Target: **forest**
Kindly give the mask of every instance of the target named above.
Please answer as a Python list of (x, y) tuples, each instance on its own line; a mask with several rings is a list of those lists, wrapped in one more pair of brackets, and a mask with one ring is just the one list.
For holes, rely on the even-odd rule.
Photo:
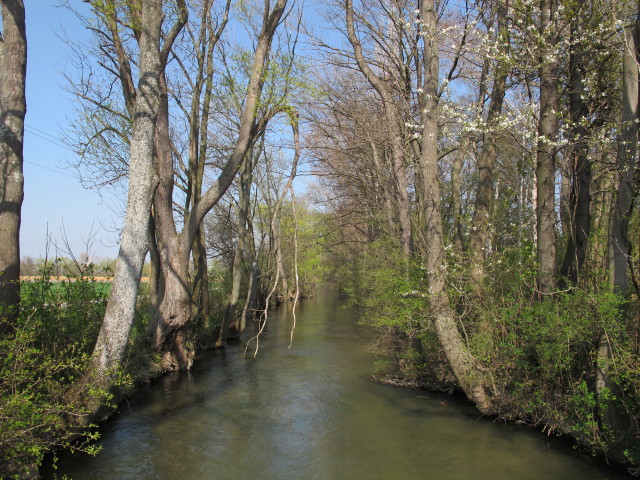
[[(535, 426), (546, 433), (570, 436), (586, 451), (606, 457), (640, 476), (640, 217), (638, 209), (640, 102), (640, 3), (629, 0), (338, 0), (323, 2), (284, 0), (87, 0), (90, 9), (75, 12), (91, 35), (90, 43), (71, 43), (73, 54), (63, 79), (77, 103), (72, 126), (64, 140), (76, 153), (68, 166), (88, 188), (118, 191), (126, 201), (118, 258), (98, 268), (84, 255), (65, 259), (61, 282), (58, 258), (22, 262), (23, 275), (39, 275), (35, 281), (21, 281), (19, 233), (24, 190), (23, 157), (27, 36), (23, 0), (0, 0), (0, 160), (2, 167), (0, 221), (0, 477), (30, 478), (48, 451), (62, 447), (92, 452), (93, 424), (102, 421), (134, 387), (166, 372), (191, 369), (198, 353), (238, 338), (254, 319), (266, 325), (269, 309), (286, 302), (295, 306), (320, 285), (331, 284), (361, 310), (362, 322), (375, 331), (376, 380), (392, 384), (463, 393), (481, 415)], [(302, 178), (312, 184), (303, 195), (297, 187)], [(96, 282), (97, 274), (111, 278), (107, 288)], [(139, 281), (146, 261), (148, 282)]]

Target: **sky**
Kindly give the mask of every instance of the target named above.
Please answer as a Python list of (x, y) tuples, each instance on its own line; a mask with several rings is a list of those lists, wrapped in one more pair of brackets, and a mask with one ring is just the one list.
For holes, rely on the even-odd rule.
[(74, 171), (64, 168), (65, 160), (72, 159), (73, 154), (60, 139), (68, 124), (68, 119), (73, 113), (74, 98), (65, 89), (63, 73), (70, 51), (63, 39), (65, 34), (75, 39), (89, 36), (72, 13), (56, 5), (56, 0), (25, 1), (28, 50), (27, 81), (27, 113), (25, 121), (24, 163), (25, 197), (22, 210), (21, 239), (21, 256), (37, 258), (66, 256), (65, 236), (75, 256), (88, 252), (94, 258), (117, 257), (118, 229), (122, 221), (120, 212), (123, 204), (106, 191), (102, 194), (83, 188)]

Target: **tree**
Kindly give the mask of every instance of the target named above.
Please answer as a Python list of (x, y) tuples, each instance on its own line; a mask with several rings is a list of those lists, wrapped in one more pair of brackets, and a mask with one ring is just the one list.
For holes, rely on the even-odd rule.
[(482, 377), (474, 364), (474, 360), (464, 343), (457, 325), (457, 320), (449, 299), (446, 287), (446, 267), (439, 181), (438, 176), (438, 109), (439, 87), (439, 52), (437, 36), (438, 26), (438, 15), (435, 2), (431, 0), (422, 0), (420, 7), (420, 32), (423, 44), (424, 74), (422, 122), (423, 126), (421, 152), (419, 163), (422, 175), (423, 207), (425, 263), (428, 286), (429, 315), (447, 360), (461, 387), (469, 399), (473, 401), (481, 412), (489, 413), (491, 409), (491, 400), (483, 384)]
[(7, 309), (0, 314), (0, 326), (15, 317), (19, 305), (20, 295), (19, 287), (20, 261), (19, 235), (21, 219), (21, 210), (24, 194), (23, 160), (24, 122), (26, 111), (25, 87), (27, 59), (27, 45), (24, 4), (22, 0), (2, 0), (0, 4), (1, 8), (2, 26), (0, 37), (0, 194), (0, 308)]
[(484, 265), (491, 211), (494, 194), (494, 172), (497, 156), (498, 131), (507, 85), (507, 77), (509, 73), (509, 65), (508, 60), (510, 41), (508, 19), (508, 3), (504, 0), (497, 0), (494, 7), (497, 20), (496, 57), (493, 68), (494, 72), (493, 87), (491, 93), (486, 122), (488, 130), (484, 134), (481, 153), (478, 160), (478, 179), (472, 230), (469, 237), (469, 251), (472, 263), (470, 277), (475, 292), (476, 300), (481, 294), (484, 279)]
[[(255, 146), (248, 151), (239, 179), (238, 194), (238, 210), (237, 237), (232, 269), (232, 289), (229, 295), (224, 316), (216, 342), (216, 346), (221, 346), (225, 345), (229, 329), (235, 320), (237, 303), (239, 299), (242, 275), (242, 259), (246, 244), (249, 236), (247, 232), (247, 224), (251, 200), (251, 195), (252, 177), (254, 166), (261, 154), (262, 148)], [(239, 331), (244, 330), (244, 326), (240, 325)]]
[[(408, 261), (411, 254), (412, 246), (411, 218), (408, 191), (408, 176), (405, 155), (405, 117), (402, 112), (402, 97), (410, 86), (410, 81), (405, 74), (407, 65), (402, 62), (403, 58), (402, 54), (395, 51), (402, 51), (402, 44), (404, 32), (402, 24), (396, 21), (393, 14), (387, 19), (389, 23), (387, 32), (382, 32), (371, 25), (367, 25), (370, 33), (386, 39), (378, 43), (387, 55), (381, 65), (376, 61), (368, 62), (364, 55), (362, 46), (356, 32), (352, 2), (346, 2), (345, 6), (346, 14), (346, 26), (348, 39), (353, 49), (353, 54), (358, 67), (367, 80), (376, 91), (382, 101), (387, 127), (390, 133), (390, 156), (392, 160), (393, 170), (395, 200), (397, 206), (402, 249)], [(401, 16), (403, 8), (400, 3), (391, 7), (397, 10), (396, 15)], [(375, 73), (374, 69), (380, 70), (380, 74)]]
[(536, 160), (537, 204), (536, 212), (537, 224), (538, 287), (541, 293), (549, 293), (555, 288), (557, 280), (556, 251), (556, 220), (555, 195), (556, 155), (559, 123), (558, 114), (560, 110), (559, 97), (559, 82), (558, 71), (559, 67), (558, 36), (558, 0), (545, 0), (540, 3), (540, 37), (543, 44), (539, 55), (540, 97), (540, 113), (538, 129), (538, 140)]
[(583, 19), (578, 16), (579, 11), (573, 12), (575, 16), (571, 23), (571, 48), (569, 54), (569, 76), (568, 83), (570, 136), (572, 145), (568, 149), (566, 156), (569, 164), (570, 189), (568, 207), (569, 220), (563, 228), (568, 228), (569, 240), (560, 272), (562, 277), (576, 284), (586, 257), (587, 244), (591, 226), (591, 165), (589, 161), (587, 120), (588, 106), (585, 100), (586, 94), (584, 83), (584, 74), (586, 67), (585, 51), (586, 47), (580, 39), (583, 35), (584, 29), (581, 24)]
[(627, 232), (634, 199), (637, 194), (637, 189), (634, 177), (637, 165), (639, 124), (640, 116), (640, 102), (638, 65), (640, 61), (640, 3), (629, 2), (625, 10), (627, 14), (624, 20), (628, 25), (624, 30), (622, 78), (623, 98), (622, 124), (617, 156), (617, 186), (610, 229), (609, 252), (610, 269), (612, 284), (617, 292), (625, 294), (629, 289), (628, 265), (630, 252), (630, 243)]
[(269, 110), (258, 119), (259, 107), (264, 79), (264, 73), (267, 69), (273, 37), (283, 18), (288, 0), (278, 0), (272, 9), (269, 1), (265, 1), (262, 13), (262, 20), (254, 55), (234, 146), (218, 177), (192, 207), (185, 219), (182, 231), (178, 232), (173, 217), (173, 170), (172, 151), (170, 142), (167, 97), (163, 97), (159, 128), (156, 134), (156, 147), (160, 184), (154, 204), (156, 229), (158, 240), (163, 290), (160, 297), (160, 303), (150, 330), (154, 347), (163, 352), (164, 369), (189, 369), (193, 361), (196, 349), (189, 343), (188, 332), (190, 316), (190, 296), (188, 286), (188, 272), (190, 253), (200, 226), (205, 216), (217, 203), (231, 185), (253, 141), (278, 110)]
[(112, 287), (103, 322), (92, 356), (90, 374), (96, 374), (100, 384), (108, 385), (110, 377), (119, 366), (125, 350), (133, 321), (141, 272), (148, 249), (151, 204), (157, 185), (157, 178), (153, 163), (156, 125), (160, 106), (161, 80), (173, 42), (186, 22), (187, 14), (184, 2), (177, 0), (178, 14), (173, 25), (162, 42), (162, 29), (164, 16), (162, 0), (150, 0), (141, 3), (137, 9), (135, 4), (128, 4), (129, 21), (135, 26), (134, 32), (139, 49), (138, 81), (137, 88), (133, 88), (133, 72), (130, 60), (126, 55), (119, 39), (120, 9), (114, 0), (97, 1), (92, 4), (95, 14), (104, 20), (112, 35), (118, 57), (119, 73), (124, 97), (130, 110), (133, 123), (129, 161), (129, 187), (126, 214)]

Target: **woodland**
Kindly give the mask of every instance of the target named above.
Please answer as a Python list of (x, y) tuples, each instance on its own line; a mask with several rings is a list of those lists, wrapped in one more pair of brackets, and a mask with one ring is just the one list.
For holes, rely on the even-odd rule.
[[(64, 80), (77, 102), (73, 128), (64, 135), (77, 156), (68, 166), (88, 188), (115, 190), (127, 200), (118, 258), (99, 272), (112, 278), (106, 289), (96, 281), (97, 267), (85, 258), (66, 258), (68, 280), (52, 282), (61, 267), (51, 258), (37, 264), (38, 281), (20, 282), (19, 228), (21, 215), (27, 33), (23, 0), (0, 0), (0, 161), (2, 165), (0, 231), (0, 477), (29, 478), (50, 449), (63, 447), (92, 452), (93, 424), (104, 418), (133, 386), (169, 371), (191, 369), (197, 353), (238, 338), (254, 319), (264, 328), (270, 307), (290, 301), (294, 306), (321, 284), (332, 284), (360, 309), (363, 322), (376, 332), (377, 380), (389, 383), (463, 393), (482, 415), (533, 425), (546, 433), (570, 436), (585, 450), (625, 465), (633, 475), (640, 476), (640, 240), (638, 137), (640, 125), (640, 3), (629, 0), (345, 0), (321, 2), (286, 0), (87, 0), (91, 14), (77, 12), (92, 41), (75, 45)], [(312, 183), (303, 195), (296, 186), (303, 178)], [(148, 257), (148, 282), (139, 282)]]

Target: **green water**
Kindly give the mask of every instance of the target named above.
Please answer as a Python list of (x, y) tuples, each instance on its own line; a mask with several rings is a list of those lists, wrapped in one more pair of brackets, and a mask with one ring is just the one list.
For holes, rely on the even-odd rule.
[(95, 458), (76, 454), (61, 457), (57, 475), (79, 479), (472, 479), (476, 480), (551, 479), (617, 479), (623, 476), (609, 472), (596, 461), (577, 453), (556, 440), (533, 431), (480, 418), (469, 404), (443, 395), (384, 386), (369, 381), (373, 361), (367, 350), (368, 332), (357, 324), (357, 312), (340, 308), (338, 302), (321, 298), (305, 301), (298, 312), (293, 347), (288, 349), (292, 315), (285, 309), (272, 313), (261, 341), (257, 359), (244, 354), (244, 344), (228, 346), (227, 350), (207, 353), (190, 373), (176, 373), (160, 379), (128, 404), (102, 429), (102, 452)]

